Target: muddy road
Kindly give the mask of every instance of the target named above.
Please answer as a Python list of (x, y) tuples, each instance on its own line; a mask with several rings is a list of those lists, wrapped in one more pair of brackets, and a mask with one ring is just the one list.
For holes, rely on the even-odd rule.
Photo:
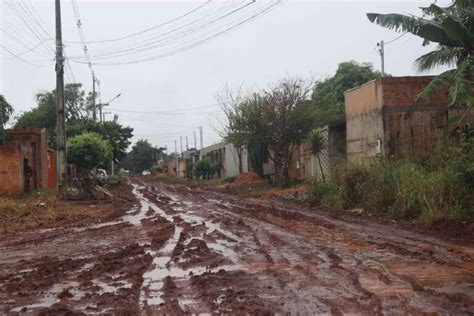
[(188, 313), (265, 314), (396, 314), (471, 314), (474, 310), (474, 246), (459, 245), (375, 223), (335, 219), (318, 212), (228, 195), (223, 193), (190, 188), (179, 184), (133, 182), (132, 188), (137, 200), (136, 207), (110, 221), (87, 226), (31, 231), (0, 238), (0, 314), (184, 314)]

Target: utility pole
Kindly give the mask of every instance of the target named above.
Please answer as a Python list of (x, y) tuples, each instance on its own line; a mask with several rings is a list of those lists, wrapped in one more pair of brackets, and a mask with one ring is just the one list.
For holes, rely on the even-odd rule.
[(181, 156), (183, 153), (183, 147), (182, 136), (180, 136), (180, 148)]
[(177, 140), (175, 140), (175, 156), (176, 162), (175, 166), (176, 172), (175, 170), (177, 176), (178, 174), (179, 176), (178, 165), (178, 160), (177, 145)]
[(186, 136), (186, 150), (188, 151), (189, 150), (188, 143), (188, 136)]
[(67, 171), (66, 148), (65, 116), (64, 83), (64, 66), (62, 37), (61, 20), (61, 15), (60, 0), (55, 0), (55, 11), (56, 33), (56, 64), (55, 68), (56, 74), (56, 91), (57, 133), (57, 137), (56, 144), (57, 142), (56, 155), (56, 181), (57, 193), (59, 197), (63, 197), (67, 187)]
[(194, 148), (197, 149), (196, 134), (195, 130), (194, 132), (193, 130), (194, 138)]
[(96, 121), (97, 121), (97, 117), (96, 102), (96, 91), (95, 93), (96, 79), (94, 73), (92, 77), (93, 81), (93, 87), (92, 98), (93, 116), (93, 120)]
[(203, 127), (201, 126), (199, 127), (200, 133), (200, 149), (203, 149)]
[(384, 42), (382, 39), (377, 45), (379, 48), (379, 52), (381, 59), (381, 67), (382, 77), (386, 76), (385, 75), (384, 51)]

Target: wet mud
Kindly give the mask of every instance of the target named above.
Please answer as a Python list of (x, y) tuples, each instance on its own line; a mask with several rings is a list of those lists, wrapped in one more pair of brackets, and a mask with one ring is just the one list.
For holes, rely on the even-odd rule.
[(474, 249), (472, 245), (460, 244), (372, 222), (350, 221), (329, 216), (323, 212), (277, 203), (270, 203), (214, 191), (161, 182), (152, 184), (136, 181), (132, 183), (136, 206), (99, 224), (31, 231), (0, 238), (0, 314), (142, 314), (149, 315), (211, 313), (234, 314), (292, 314), (309, 315), (325, 313), (337, 315), (348, 314), (472, 314), (474, 303)]

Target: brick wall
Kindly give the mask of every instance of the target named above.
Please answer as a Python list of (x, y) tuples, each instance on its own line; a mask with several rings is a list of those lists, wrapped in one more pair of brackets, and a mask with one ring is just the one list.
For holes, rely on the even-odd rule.
[(46, 129), (36, 128), (30, 128), (28, 129), (10, 129), (6, 130), (6, 138), (8, 143), (21, 145), (24, 158), (28, 159), (29, 164), (33, 171), (30, 187), (31, 189), (42, 188), (48, 188), (49, 170), (48, 156), (47, 149), (48, 151)]
[(23, 180), (23, 157), (20, 145), (16, 144), (10, 144), (6, 145), (0, 146), (0, 193), (3, 194), (15, 194), (23, 192), (24, 187)]
[(415, 101), (416, 96), (436, 77), (430, 76), (408, 76), (406, 77), (386, 77), (378, 80), (382, 86), (382, 101), (384, 107), (401, 106), (411, 106), (416, 105), (420, 106), (427, 105), (431, 106), (438, 105), (444, 106), (448, 104), (448, 96), (446, 87), (435, 91), (431, 99), (420, 99)]

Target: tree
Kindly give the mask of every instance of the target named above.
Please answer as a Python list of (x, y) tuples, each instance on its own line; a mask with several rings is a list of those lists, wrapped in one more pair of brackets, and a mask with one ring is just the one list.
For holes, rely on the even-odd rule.
[(309, 140), (311, 153), (317, 157), (320, 170), (323, 181), (325, 181), (325, 176), (320, 157), (320, 155), (325, 148), (326, 145), (323, 138), (321, 134), (318, 130), (312, 130), (309, 134)]
[[(55, 149), (56, 139), (56, 94), (55, 90), (37, 93), (36, 98), (37, 106), (30, 110), (22, 113), (16, 118), (16, 122), (13, 128), (47, 128), (48, 142), (51, 147)], [(80, 89), (82, 84), (77, 83), (73, 84), (65, 84), (65, 101), (66, 117), (67, 123), (79, 120), (84, 120), (88, 117), (85, 111), (84, 96), (84, 92)]]
[(262, 108), (262, 117), (263, 121), (266, 126), (263, 130), (264, 143), (267, 144), (270, 150), (268, 157), (274, 162), (277, 174), (280, 174), (280, 169), (286, 185), (290, 182), (289, 168), (296, 145), (300, 144), (304, 139), (313, 126), (312, 109), (311, 105), (307, 100), (307, 96), (312, 86), (300, 79), (287, 79), (282, 81), (270, 90), (264, 92)]
[(119, 160), (125, 157), (127, 148), (131, 144), (130, 140), (133, 136), (133, 128), (129, 127), (125, 127), (119, 124), (116, 117), (113, 121), (97, 122), (91, 119), (79, 120), (72, 120), (67, 127), (67, 136), (72, 137), (87, 132), (93, 132), (101, 135), (103, 139), (107, 141), (112, 148), (113, 156), (113, 160)]
[(415, 63), (421, 72), (433, 69), (439, 66), (456, 67), (439, 74), (423, 91), (418, 97), (429, 98), (434, 91), (442, 86), (449, 86), (449, 105), (469, 105), (469, 112), (474, 104), (473, 90), (474, 62), (473, 56), (474, 46), (474, 2), (470, 0), (455, 0), (447, 7), (441, 7), (433, 3), (427, 7), (421, 8), (423, 15), (422, 17), (400, 14), (390, 14), (368, 13), (367, 16), (370, 21), (386, 28), (401, 32), (410, 33), (423, 39), (423, 46), (433, 42), (438, 44), (437, 48), (432, 51), (417, 58)]
[(235, 94), (227, 87), (222, 93), (217, 96), (217, 101), (223, 111), (226, 118), (219, 132), (226, 143), (233, 144), (236, 149), (238, 157), (238, 161), (239, 173), (242, 173), (242, 152), (247, 142), (247, 133), (244, 126), (245, 122), (244, 113), (241, 109), (241, 106), (244, 101), (244, 97), (240, 88)]
[(40, 93), (36, 95), (37, 106), (34, 108), (21, 114), (16, 118), (16, 122), (14, 126), (15, 129), (26, 128), (47, 128), (48, 142), (51, 148), (55, 148), (56, 140), (56, 112), (55, 99), (52, 93), (47, 92), (45, 93)]
[(344, 62), (339, 64), (335, 74), (333, 76), (321, 81), (316, 82), (312, 93), (311, 100), (314, 107), (314, 114), (315, 126), (321, 127), (333, 121), (344, 117), (344, 92), (348, 90), (366, 83), (371, 80), (381, 77), (381, 73), (373, 70), (372, 64), (368, 63), (358, 63), (354, 61)]
[(100, 166), (105, 166), (112, 157), (112, 149), (108, 142), (102, 138), (99, 134), (87, 132), (73, 137), (69, 139), (67, 144), (68, 154), (68, 161), (76, 165), (78, 168), (80, 174), (84, 175), (94, 168)]
[(7, 101), (3, 95), (0, 95), (0, 145), (2, 145), (5, 143), (4, 126), (9, 120), (13, 112), (13, 108), (12, 107)]
[(121, 162), (121, 166), (136, 173), (141, 173), (142, 171), (150, 169), (157, 161), (160, 153), (159, 149), (154, 147), (146, 140), (143, 139), (136, 142), (132, 149), (124, 158)]

